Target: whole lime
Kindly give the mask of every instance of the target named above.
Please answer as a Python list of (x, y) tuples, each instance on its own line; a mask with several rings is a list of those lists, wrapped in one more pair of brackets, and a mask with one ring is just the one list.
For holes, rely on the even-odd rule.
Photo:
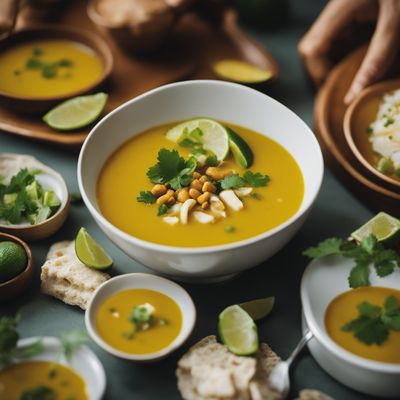
[(25, 269), (27, 262), (27, 256), (26, 252), (22, 246), (16, 243), (9, 241), (0, 242), (0, 282), (4, 282), (9, 280), (20, 274)]

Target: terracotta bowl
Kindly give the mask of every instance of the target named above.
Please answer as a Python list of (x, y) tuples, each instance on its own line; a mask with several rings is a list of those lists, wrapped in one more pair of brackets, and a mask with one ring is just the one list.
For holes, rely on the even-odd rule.
[(29, 113), (37, 113), (47, 111), (61, 102), (69, 98), (96, 91), (102, 87), (112, 72), (113, 64), (113, 56), (106, 42), (99, 36), (88, 31), (64, 26), (43, 25), (39, 25), (35, 27), (16, 31), (5, 38), (0, 40), (0, 53), (16, 45), (42, 39), (63, 39), (81, 43), (89, 47), (94, 51), (101, 61), (103, 65), (103, 71), (100, 77), (93, 83), (79, 90), (64, 95), (44, 97), (37, 98), (20, 96), (0, 91), (0, 104), (20, 112)]
[(366, 132), (371, 122), (374, 121), (382, 97), (385, 92), (389, 92), (400, 88), (400, 79), (390, 80), (378, 83), (364, 90), (351, 104), (347, 109), (344, 118), (343, 127), (346, 139), (351, 150), (361, 164), (377, 177), (380, 182), (385, 186), (399, 192), (400, 186), (400, 179), (386, 175), (378, 170), (375, 166), (379, 158), (373, 151)]
[(33, 259), (31, 251), (27, 244), (19, 238), (15, 236), (0, 232), (0, 242), (6, 241), (10, 241), (20, 245), (23, 247), (27, 255), (27, 264), (23, 272), (11, 279), (7, 281), (0, 284), (0, 300), (10, 299), (17, 296), (23, 292), (32, 279), (34, 270), (33, 265)]

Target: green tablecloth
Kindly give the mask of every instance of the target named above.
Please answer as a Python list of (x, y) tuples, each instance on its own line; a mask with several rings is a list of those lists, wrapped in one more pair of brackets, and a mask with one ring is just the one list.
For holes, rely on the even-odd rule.
[[(259, 326), (260, 338), (269, 344), (283, 358), (287, 357), (301, 337), (301, 311), (299, 289), (301, 275), (308, 261), (301, 254), (302, 250), (326, 237), (334, 235), (344, 236), (372, 216), (372, 212), (352, 196), (330, 173), (326, 171), (320, 195), (305, 225), (291, 242), (275, 256), (261, 265), (229, 282), (213, 285), (183, 285), (192, 295), (198, 311), (198, 318), (194, 332), (184, 347), (164, 361), (151, 365), (137, 365), (114, 358), (91, 343), (91, 347), (103, 362), (107, 376), (106, 400), (143, 399), (179, 399), (179, 394), (176, 387), (175, 368), (177, 360), (190, 345), (207, 335), (216, 333), (216, 323), (219, 312), (228, 305), (259, 297), (275, 295), (277, 299), (275, 310), (269, 318)], [(65, 226), (52, 238), (32, 244), (32, 249), (36, 265), (35, 282), (27, 295), (9, 305), (0, 305), (0, 312), (8, 312), (22, 308), (21, 332), (23, 337), (35, 335), (57, 335), (66, 330), (84, 326), (83, 313), (80, 309), (64, 305), (61, 301), (39, 294), (39, 268), (42, 264), (50, 244), (56, 241), (73, 238), (80, 227), (84, 225), (112, 256), (115, 261), (116, 273), (123, 273), (149, 270), (129, 258), (111, 243), (101, 232), (83, 205), (73, 206)], [(296, 51), (297, 42), (322, 8), (325, 1), (293, 2), (291, 21), (283, 28), (272, 33), (250, 32), (266, 45), (281, 65), (281, 79), (270, 94), (293, 110), (311, 126), (314, 95), (309, 87)], [(0, 151), (31, 154), (60, 172), (66, 180), (70, 191), (77, 191), (76, 165), (78, 156), (62, 149), (0, 133)], [(293, 395), (303, 388), (315, 388), (325, 392), (338, 400), (355, 399), (364, 400), (368, 398), (339, 384), (323, 371), (306, 351), (293, 370), (292, 389)]]

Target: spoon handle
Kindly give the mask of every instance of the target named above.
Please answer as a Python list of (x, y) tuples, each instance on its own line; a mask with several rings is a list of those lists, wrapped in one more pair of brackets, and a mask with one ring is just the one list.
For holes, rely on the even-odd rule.
[(304, 347), (313, 336), (312, 332), (310, 330), (306, 330), (303, 336), (291, 354), (286, 361), (289, 367), (295, 359), (297, 357)]

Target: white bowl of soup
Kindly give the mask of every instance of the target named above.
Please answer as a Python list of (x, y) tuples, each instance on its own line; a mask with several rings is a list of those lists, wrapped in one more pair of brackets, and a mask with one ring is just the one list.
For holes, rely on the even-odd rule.
[[(168, 276), (189, 280), (220, 279), (250, 268), (272, 256), (291, 239), (304, 222), (319, 192), (323, 174), (323, 161), (319, 145), (312, 132), (300, 118), (277, 101), (255, 90), (233, 83), (201, 80), (176, 83), (160, 87), (129, 101), (112, 112), (96, 125), (83, 144), (78, 163), (78, 181), (83, 198), (90, 212), (106, 235), (120, 248), (130, 256), (150, 268)], [(229, 218), (210, 224), (190, 223), (171, 226), (158, 217), (152, 206), (137, 202), (138, 193), (152, 188), (147, 176), (148, 169), (156, 162), (160, 149), (177, 150), (184, 158), (188, 157), (187, 150), (168, 140), (165, 135), (176, 123), (198, 117), (211, 118), (235, 130), (251, 147), (254, 157), (250, 171), (269, 175), (269, 185), (257, 188), (257, 198), (250, 197), (245, 200), (243, 210), (229, 213)], [(244, 176), (246, 169), (238, 166), (231, 155), (224, 162), (227, 167)], [(230, 224), (235, 229), (227, 229)]]
[[(375, 269), (371, 267), (370, 286), (354, 289), (349, 288), (347, 277), (354, 264), (354, 260), (342, 257), (331, 256), (311, 262), (303, 276), (301, 286), (301, 297), (303, 309), (303, 328), (311, 330), (314, 336), (308, 343), (309, 350), (321, 367), (333, 377), (342, 383), (356, 390), (373, 396), (398, 398), (400, 391), (400, 331), (390, 330), (386, 339), (379, 344), (373, 343), (368, 344), (355, 336), (356, 331), (350, 331), (344, 327), (360, 317), (358, 306), (367, 301), (370, 305), (382, 307), (389, 296), (394, 296), (400, 302), (400, 271), (396, 271), (390, 275), (383, 278), (376, 276)], [(371, 340), (370, 333), (373, 328), (369, 328), (367, 339)]]
[(162, 359), (182, 345), (192, 332), (196, 319), (196, 309), (190, 296), (182, 287), (171, 281), (161, 277), (142, 273), (132, 273), (112, 278), (99, 287), (94, 294), (85, 313), (85, 319), (86, 327), (92, 339), (102, 348), (109, 353), (117, 357), (138, 362), (150, 362)]
[(102, 400), (106, 386), (106, 376), (103, 366), (95, 354), (86, 346), (82, 346), (74, 352), (69, 360), (59, 356), (62, 349), (59, 338), (54, 337), (34, 337), (18, 340), (18, 347), (27, 346), (41, 340), (44, 350), (35, 356), (17, 361), (0, 369), (0, 399), (17, 399), (21, 396), (35, 393), (41, 387), (43, 391), (42, 396), (54, 396), (61, 399), (68, 398), (79, 400)]

